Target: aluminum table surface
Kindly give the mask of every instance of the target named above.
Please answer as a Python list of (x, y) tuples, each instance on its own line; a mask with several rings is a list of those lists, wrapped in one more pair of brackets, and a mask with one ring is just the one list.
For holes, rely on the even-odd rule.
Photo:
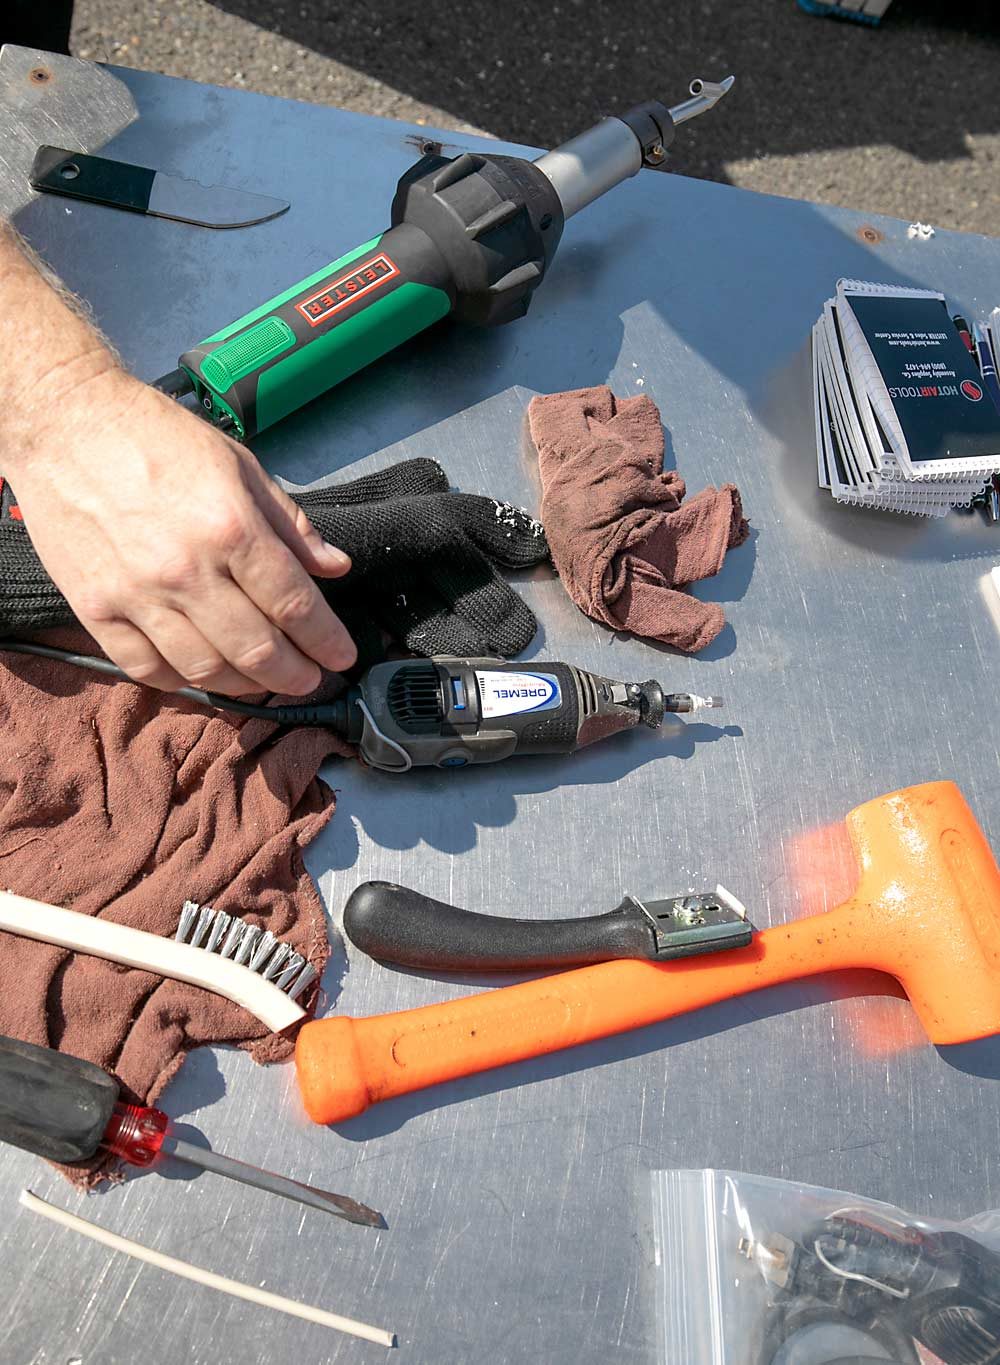
[[(957, 779), (994, 846), (1000, 847), (997, 733), (991, 720), (1000, 642), (982, 580), (1000, 553), (1000, 536), (975, 515), (930, 522), (840, 509), (816, 489), (807, 344), (809, 329), (839, 276), (936, 286), (970, 318), (1000, 301), (1000, 241), (939, 231), (931, 241), (909, 240), (903, 223), (646, 171), (571, 221), (555, 264), (524, 322), (485, 333), (443, 325), (260, 438), (255, 449), (271, 471), (296, 485), (355, 475), (415, 454), (439, 458), (455, 485), (538, 507), (537, 477), (523, 431), (531, 394), (606, 382), (619, 394), (646, 392), (661, 406), (670, 453), (692, 490), (731, 479), (741, 488), (754, 536), (698, 594), (725, 603), (729, 626), (697, 659), (601, 630), (576, 611), (550, 572), (527, 574), (519, 585), (542, 621), (532, 657), (559, 657), (599, 672), (725, 696), (725, 711), (624, 737), (567, 760), (521, 760), (477, 771), (381, 776), (344, 761), (325, 770), (339, 797), (335, 818), (307, 855), (336, 925), (346, 895), (364, 878), (394, 879), (471, 908), (542, 917), (609, 910), (626, 890), (648, 896), (726, 884), (762, 927), (815, 909), (838, 888), (837, 830), (850, 807), (897, 787), (942, 776)], [(197, 1290), (34, 1222), (15, 1202), (24, 1185), (109, 1227), (219, 1271), (394, 1329), (410, 1362), (655, 1360), (649, 1169), (676, 1165), (733, 1167), (829, 1185), (956, 1217), (1000, 1203), (1000, 1050), (994, 1041), (945, 1053), (925, 1044), (906, 1002), (864, 984), (828, 979), (771, 991), (658, 1026), (381, 1105), (335, 1131), (311, 1127), (301, 1113), (291, 1066), (261, 1069), (235, 1050), (197, 1051), (165, 1095), (165, 1108), (227, 1153), (344, 1192), (384, 1210), (389, 1230), (375, 1235), (215, 1179), (145, 1176), (86, 1201), (36, 1159), (6, 1150), (0, 1187), (0, 1360), (16, 1365), (376, 1360), (382, 1349)], [(172, 367), (186, 346), (384, 227), (397, 177), (438, 136), (450, 154), (477, 141), (307, 105), (7, 48), (0, 60), (0, 206), (92, 310), (136, 373), (152, 377)], [(256, 228), (218, 233), (31, 193), (25, 176), (38, 143), (57, 143), (292, 200), (289, 214)], [(325, 1008), (361, 1016), (455, 997), (483, 984), (389, 970), (344, 949), (335, 932)], [(741, 118), (739, 86), (710, 118)]]

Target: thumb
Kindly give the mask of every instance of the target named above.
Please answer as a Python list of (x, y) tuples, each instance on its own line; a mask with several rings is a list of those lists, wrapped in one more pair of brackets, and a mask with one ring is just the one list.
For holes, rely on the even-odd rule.
[(325, 541), (310, 521), (306, 513), (290, 496), (265, 474), (257, 490), (257, 504), (271, 527), (312, 577), (339, 578), (347, 574), (352, 566), (351, 558), (342, 549)]

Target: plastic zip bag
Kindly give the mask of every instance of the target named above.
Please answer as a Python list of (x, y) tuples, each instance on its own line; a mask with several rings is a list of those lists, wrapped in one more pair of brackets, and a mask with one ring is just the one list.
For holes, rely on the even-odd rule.
[(987, 1212), (960, 1223), (919, 1219), (895, 1207), (849, 1193), (746, 1174), (708, 1169), (652, 1172), (657, 1316), (661, 1362), (668, 1365), (876, 1365), (882, 1360), (902, 1365), (996, 1365), (1000, 1360), (1000, 1211)]

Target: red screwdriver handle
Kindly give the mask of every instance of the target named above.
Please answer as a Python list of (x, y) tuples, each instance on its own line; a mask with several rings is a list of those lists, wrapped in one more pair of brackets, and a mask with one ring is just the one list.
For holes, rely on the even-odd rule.
[(128, 1163), (138, 1166), (149, 1166), (159, 1154), (168, 1126), (168, 1115), (153, 1107), (127, 1104), (119, 1102), (115, 1104), (112, 1114), (102, 1140), (102, 1145)]

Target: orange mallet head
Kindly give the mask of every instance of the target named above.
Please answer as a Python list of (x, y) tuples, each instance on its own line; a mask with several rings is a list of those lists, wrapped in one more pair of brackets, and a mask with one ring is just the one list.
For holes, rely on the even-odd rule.
[(613, 961), (414, 1010), (357, 1020), (342, 1017), (307, 1023), (299, 1033), (295, 1057), (300, 1087), (308, 1115), (318, 1123), (336, 1122), (358, 1114), (374, 1102), (440, 1082), (642, 1026), (757, 989), (836, 969), (873, 968), (894, 976), (904, 988), (932, 1043), (958, 1044), (1000, 1032), (1000, 869), (971, 811), (954, 782), (941, 781), (904, 789), (857, 807), (847, 817), (848, 832), (859, 863), (859, 879), (853, 895), (836, 909), (761, 932), (749, 947), (712, 955), (663, 962)]

